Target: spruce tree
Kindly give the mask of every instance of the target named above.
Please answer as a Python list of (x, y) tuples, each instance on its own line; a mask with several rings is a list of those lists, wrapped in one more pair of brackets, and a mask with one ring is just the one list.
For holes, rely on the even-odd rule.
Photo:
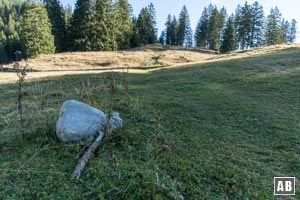
[(70, 21), (69, 33), (70, 37), (70, 43), (69, 50), (82, 51), (90, 50), (91, 46), (90, 42), (91, 22), (91, 16), (92, 18), (91, 9), (91, 5), (90, 0), (77, 0), (76, 2), (74, 11), (72, 17)]
[(178, 26), (178, 21), (175, 16), (174, 14), (173, 17), (170, 29), (171, 29), (171, 45), (178, 45), (178, 38), (177, 40), (178, 36), (177, 28)]
[(193, 31), (192, 31), (190, 23), (190, 19), (188, 15), (187, 16), (186, 22), (185, 35), (184, 46), (189, 47), (193, 47)]
[(281, 30), (281, 39), (282, 43), (288, 43), (289, 38), (287, 37), (289, 37), (290, 23), (283, 18), (280, 26)]
[(167, 20), (165, 24), (166, 28), (165, 29), (165, 41), (166, 45), (171, 45), (171, 31), (170, 27), (172, 22), (172, 18), (170, 14), (169, 14), (167, 18)]
[(178, 38), (177, 40), (178, 36), (177, 29), (178, 25), (178, 21), (175, 16), (174, 14), (173, 17), (170, 28), (171, 32), (170, 31), (171, 37), (170, 36), (171, 40), (171, 45), (178, 45)]
[(243, 7), (238, 6), (238, 7), (236, 10), (236, 21), (235, 23), (237, 31), (237, 37), (238, 45), (240, 49), (245, 49), (251, 46), (251, 37), (252, 31), (251, 33), (252, 27), (252, 9), (250, 5), (246, 2), (245, 3)]
[(54, 38), (51, 32), (51, 25), (47, 13), (46, 9), (43, 4), (39, 3), (32, 3), (30, 2), (25, 4), (25, 9), (22, 18), (20, 30), (20, 34), (23, 50), (26, 54), (26, 55), (30, 57), (34, 57), (40, 54), (54, 53), (55, 49), (54, 42)]
[(137, 20), (136, 26), (137, 26), (138, 33), (141, 40), (142, 45), (153, 44), (157, 41), (155, 30), (155, 28), (153, 22), (153, 18), (150, 13), (148, 7), (146, 7), (142, 9)]
[(116, 32), (117, 26), (115, 26), (114, 21), (112, 0), (96, 0), (95, 4), (94, 5), (94, 12), (92, 13), (92, 17), (90, 21), (89, 34), (88, 32), (89, 46), (89, 50), (117, 50), (117, 39), (116, 41), (117, 36)]
[(239, 3), (235, 11), (234, 22), (235, 27), (236, 31), (236, 37), (237, 49), (240, 49), (240, 45), (241, 39), (239, 31), (240, 29), (240, 24), (242, 20), (242, 8), (240, 4)]
[(281, 21), (281, 16), (282, 16), (278, 8), (276, 6), (275, 8), (271, 8), (270, 14), (268, 15), (266, 25), (265, 37), (265, 41), (266, 45), (271, 45), (283, 43), (281, 31), (280, 27)]
[(178, 23), (176, 17), (174, 16), (172, 17), (169, 13), (167, 20), (167, 22), (165, 24), (166, 28), (165, 31), (166, 37), (165, 35), (166, 39), (166, 44), (169, 45), (177, 45), (177, 29)]
[(148, 6), (148, 10), (150, 14), (152, 22), (152, 26), (154, 27), (155, 37), (156, 39), (157, 35), (157, 29), (158, 31), (157, 26), (157, 24), (156, 19), (157, 21), (156, 16), (156, 11), (153, 3), (150, 3)]
[(234, 21), (234, 17), (232, 16), (230, 17), (229, 17), (226, 23), (224, 31), (221, 45), (220, 50), (223, 53), (231, 51), (235, 49), (236, 48), (235, 35)]
[(14, 7), (12, 7), (10, 11), (10, 12), (6, 26), (6, 29), (5, 29), (7, 41), (6, 42), (6, 47), (5, 47), (7, 54), (9, 62), (10, 61), (15, 59), (15, 53), (16, 51), (21, 49), (20, 39), (18, 31), (19, 31), (19, 17)]
[(177, 34), (177, 43), (179, 46), (183, 46), (184, 44), (185, 36), (186, 20), (187, 14), (187, 10), (185, 6), (184, 5), (179, 15), (178, 21), (177, 32), (176, 30)]
[(20, 50), (20, 39), (19, 35), (20, 21), (20, 17), (22, 8), (22, 4), (23, 2), (16, 1), (12, 1), (0, 0), (0, 28), (1, 34), (0, 38), (1, 48), (1, 53), (0, 57), (2, 57), (0, 62), (7, 62), (11, 61), (15, 59), (15, 51)]
[[(218, 41), (221, 41), (224, 28), (227, 16), (227, 12), (224, 6), (220, 9), (218, 17), (218, 26), (219, 38), (220, 40)], [(221, 44), (218, 44), (219, 48)]]
[(297, 21), (294, 19), (293, 18), (290, 24), (290, 28), (288, 32), (288, 43), (294, 43), (296, 39), (297, 29)]
[(140, 37), (138, 28), (137, 23), (137, 19), (136, 17), (132, 17), (132, 35), (130, 39), (130, 47), (135, 48), (133, 47), (138, 47), (142, 45), (142, 42), (141, 37)]
[[(5, 48), (6, 44), (6, 37), (3, 31), (0, 31), (0, 64), (3, 64), (8, 62), (8, 60), (7, 53)], [(2, 29), (1, 27), (1, 23), (2, 19), (0, 17), (0, 30)]]
[[(142, 45), (149, 44), (149, 34), (151, 27), (152, 22), (148, 8), (142, 8), (142, 10), (141, 10), (136, 23), (137, 31), (140, 38), (141, 43)], [(154, 31), (153, 29), (153, 33), (154, 35)]]
[[(7, 41), (5, 31), (4, 33), (5, 25), (3, 19), (4, 18), (3, 13), (4, 12), (0, 12), (0, 64), (6, 63), (8, 60), (7, 53), (5, 48)], [(4, 10), (4, 6), (5, 5), (1, 4), (1, 0), (0, 3), (0, 11)]]
[(177, 44), (181, 46), (186, 46), (191, 47), (193, 44), (193, 35), (192, 30), (190, 25), (190, 21), (188, 11), (186, 7), (187, 6), (183, 6), (179, 16), (177, 30)]
[(258, 47), (262, 45), (263, 44), (263, 40), (264, 30), (263, 30), (265, 18), (264, 17), (264, 11), (262, 6), (256, 1), (252, 6), (251, 12), (252, 18), (252, 22), (251, 20), (252, 25), (251, 30), (251, 34), (250, 47)]
[(131, 15), (130, 6), (128, 2), (128, 0), (118, 0), (115, 5), (114, 12), (114, 24), (116, 32), (116, 39), (117, 41), (118, 49), (126, 49), (130, 47), (130, 39), (132, 35), (132, 25), (130, 15)]
[(243, 32), (241, 44), (242, 49), (246, 49), (250, 47), (251, 43), (251, 38), (252, 20), (252, 10), (251, 5), (250, 5), (246, 2), (242, 8), (242, 21), (241, 28), (243, 29), (242, 33)]
[(208, 25), (209, 17), (208, 12), (206, 7), (205, 7), (201, 17), (198, 22), (195, 32), (195, 46), (198, 47), (203, 48), (207, 47), (208, 39)]
[(209, 31), (208, 38), (208, 48), (210, 49), (217, 50), (219, 49), (220, 41), (219, 23), (219, 16), (220, 14), (216, 6), (210, 9), (210, 14), (208, 24), (208, 33)]
[(54, 34), (55, 40), (56, 53), (57, 52), (62, 52), (62, 51), (66, 50), (66, 37), (67, 39), (66, 31), (66, 27), (65, 14), (62, 6), (59, 0), (44, 0), (44, 3), (47, 10), (48, 16), (50, 20), (52, 26), (51, 32), (53, 36)]

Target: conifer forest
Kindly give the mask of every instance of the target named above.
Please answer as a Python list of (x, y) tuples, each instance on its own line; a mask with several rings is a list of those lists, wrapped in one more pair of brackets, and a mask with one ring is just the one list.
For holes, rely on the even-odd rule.
[(23, 57), (34, 57), (41, 54), (70, 51), (111, 51), (122, 50), (157, 43), (189, 47), (206, 48), (226, 52), (238, 49), (247, 49), (255, 47), (295, 42), (297, 30), (297, 20), (286, 21), (277, 7), (272, 8), (266, 17), (263, 8), (258, 2), (251, 4), (237, 5), (235, 13), (227, 13), (226, 7), (218, 8), (211, 4), (204, 8), (201, 15), (196, 27), (191, 27), (188, 9), (184, 5), (178, 17), (168, 15), (165, 24), (165, 29), (158, 35), (155, 6), (151, 3), (142, 9), (138, 16), (134, 16), (131, 5), (125, 0), (77, 0), (74, 9), (69, 6), (63, 7), (59, 0), (26, 0), (0, 0), (0, 64), (16, 60), (15, 51), (21, 51)]

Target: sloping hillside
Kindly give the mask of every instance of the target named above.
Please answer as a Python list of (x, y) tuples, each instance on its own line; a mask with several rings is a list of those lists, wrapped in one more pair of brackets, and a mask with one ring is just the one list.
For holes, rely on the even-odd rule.
[(187, 48), (156, 45), (150, 45), (142, 48), (137, 48), (125, 51), (107, 52), (73, 52), (50, 55), (42, 55), (34, 59), (30, 59), (28, 62), (31, 68), (38, 71), (52, 71), (75, 70), (93, 70), (117, 68), (134, 68), (145, 69), (153, 67), (158, 67), (169, 66), (175, 64), (182, 64), (192, 62), (199, 62), (211, 58), (215, 53), (214, 51), (202, 50), (198, 50), (191, 48)]
[[(111, 52), (73, 52), (50, 55), (41, 55), (37, 58), (28, 60), (28, 67), (30, 68), (31, 72), (27, 78), (38, 78), (70, 74), (76, 74), (97, 73), (109, 70), (119, 71), (121, 72), (128, 71), (142, 73), (152, 69), (159, 69), (165, 67), (190, 63), (198, 63), (213, 58), (216, 54), (214, 51), (202, 49), (185, 48), (172, 46), (149, 45), (142, 48), (137, 48), (125, 51)], [(13, 64), (0, 67), (0, 80), (3, 82), (7, 82), (16, 81), (17, 76), (13, 72)], [(25, 61), (20, 64), (25, 65)]]
[[(27, 96), (24, 97), (25, 121), (25, 138), (21, 135), (15, 103), (16, 84), (0, 84), (0, 135), (0, 199), (181, 199), (276, 199), (273, 195), (273, 176), (291, 176), (300, 177), (300, 100), (300, 45), (282, 45), (222, 55), (215, 55), (203, 61), (139, 73), (110, 73), (70, 75), (48, 78), (44, 80), (28, 82), (25, 86)], [(125, 122), (123, 128), (107, 136), (96, 154), (89, 162), (80, 181), (70, 181), (70, 175), (78, 159), (87, 147), (79, 144), (63, 144), (56, 141), (53, 133), (60, 105), (65, 99), (74, 99), (81, 100), (105, 111), (112, 109), (120, 112)], [(113, 82), (118, 90), (111, 94), (107, 85)], [(300, 188), (296, 187), (296, 196), (289, 199), (299, 199)]]
[[(49, 55), (41, 55), (37, 58), (28, 60), (28, 66), (31, 71), (32, 72), (28, 74), (27, 79), (60, 76), (71, 74), (83, 74), (96, 73), (110, 71), (140, 73), (144, 73), (149, 71), (158, 70), (162, 68), (176, 67), (186, 65), (191, 65), (210, 62), (237, 59), (247, 57), (265, 55), (289, 48), (296, 48), (300, 46), (297, 44), (293, 44), (289, 45), (279, 45), (268, 47), (262, 47), (249, 50), (235, 51), (228, 54), (223, 54), (219, 55), (215, 52), (210, 50), (178, 47), (173, 46), (150, 45), (140, 48), (136, 48), (131, 50), (115, 52), (74, 52)], [(15, 81), (18, 79), (14, 72), (12, 63), (11, 65), (0, 66), (0, 80), (5, 83)], [(23, 61), (21, 64), (26, 65)]]

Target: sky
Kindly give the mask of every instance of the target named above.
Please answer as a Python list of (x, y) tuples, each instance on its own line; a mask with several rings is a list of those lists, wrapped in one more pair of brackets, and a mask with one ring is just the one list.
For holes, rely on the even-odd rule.
[[(237, 6), (239, 4), (243, 5), (246, 1), (244, 0), (129, 0), (129, 2), (133, 8), (134, 15), (138, 16), (139, 13), (142, 8), (148, 5), (152, 2), (156, 10), (158, 34), (159, 37), (161, 31), (165, 29), (165, 24), (168, 14), (175, 15), (178, 19), (178, 16), (183, 6), (186, 5), (189, 13), (191, 24), (193, 31), (195, 30), (198, 21), (201, 16), (204, 7), (211, 3), (219, 8), (225, 6), (228, 14), (234, 13)], [(264, 7), (265, 17), (269, 14), (271, 7), (277, 6), (282, 14), (283, 18), (289, 21), (296, 19), (298, 23), (298, 32), (300, 27), (300, 14), (299, 9), (300, 5), (300, 1), (296, 0), (256, 0)], [(60, 0), (65, 7), (69, 3), (74, 9), (75, 1), (77, 0)], [(247, 1), (250, 5), (255, 2), (255, 0), (249, 0)], [(297, 37), (297, 42), (300, 41), (299, 33)]]

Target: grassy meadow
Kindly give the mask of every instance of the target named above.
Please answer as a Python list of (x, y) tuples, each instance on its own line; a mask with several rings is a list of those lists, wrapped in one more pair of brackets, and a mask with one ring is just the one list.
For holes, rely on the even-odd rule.
[[(273, 194), (273, 176), (296, 176), (296, 196), (290, 196), (283, 199), (300, 199), (300, 193), (300, 113), (300, 44), (295, 45), (280, 45), (221, 55), (210, 52), (194, 51), (190, 49), (136, 49), (131, 51), (104, 53), (62, 54), (43, 56), (28, 62), (33, 71), (29, 73), (24, 85), (26, 95), (23, 100), (24, 110), (25, 135), (23, 138), (16, 106), (16, 76), (11, 72), (0, 72), (0, 199), (122, 199), (210, 199), (214, 200), (241, 199), (278, 199)], [(91, 142), (92, 138), (83, 144), (65, 144), (58, 142), (55, 136), (55, 125), (61, 104), (68, 99), (80, 100), (107, 112), (114, 110), (119, 112), (124, 121), (124, 127), (106, 136), (94, 156), (88, 163), (80, 180), (70, 180), (71, 174), (79, 158)], [(101, 71), (104, 67), (113, 69), (119, 67), (119, 71)], [(77, 57), (79, 61), (68, 67), (69, 60), (73, 62)], [(49, 73), (46, 77), (34, 73), (44, 74)], [(119, 58), (114, 61), (106, 58)], [(180, 62), (174, 59), (181, 58)], [(109, 89), (113, 86), (114, 92)], [(50, 60), (56, 60), (54, 64)]]

